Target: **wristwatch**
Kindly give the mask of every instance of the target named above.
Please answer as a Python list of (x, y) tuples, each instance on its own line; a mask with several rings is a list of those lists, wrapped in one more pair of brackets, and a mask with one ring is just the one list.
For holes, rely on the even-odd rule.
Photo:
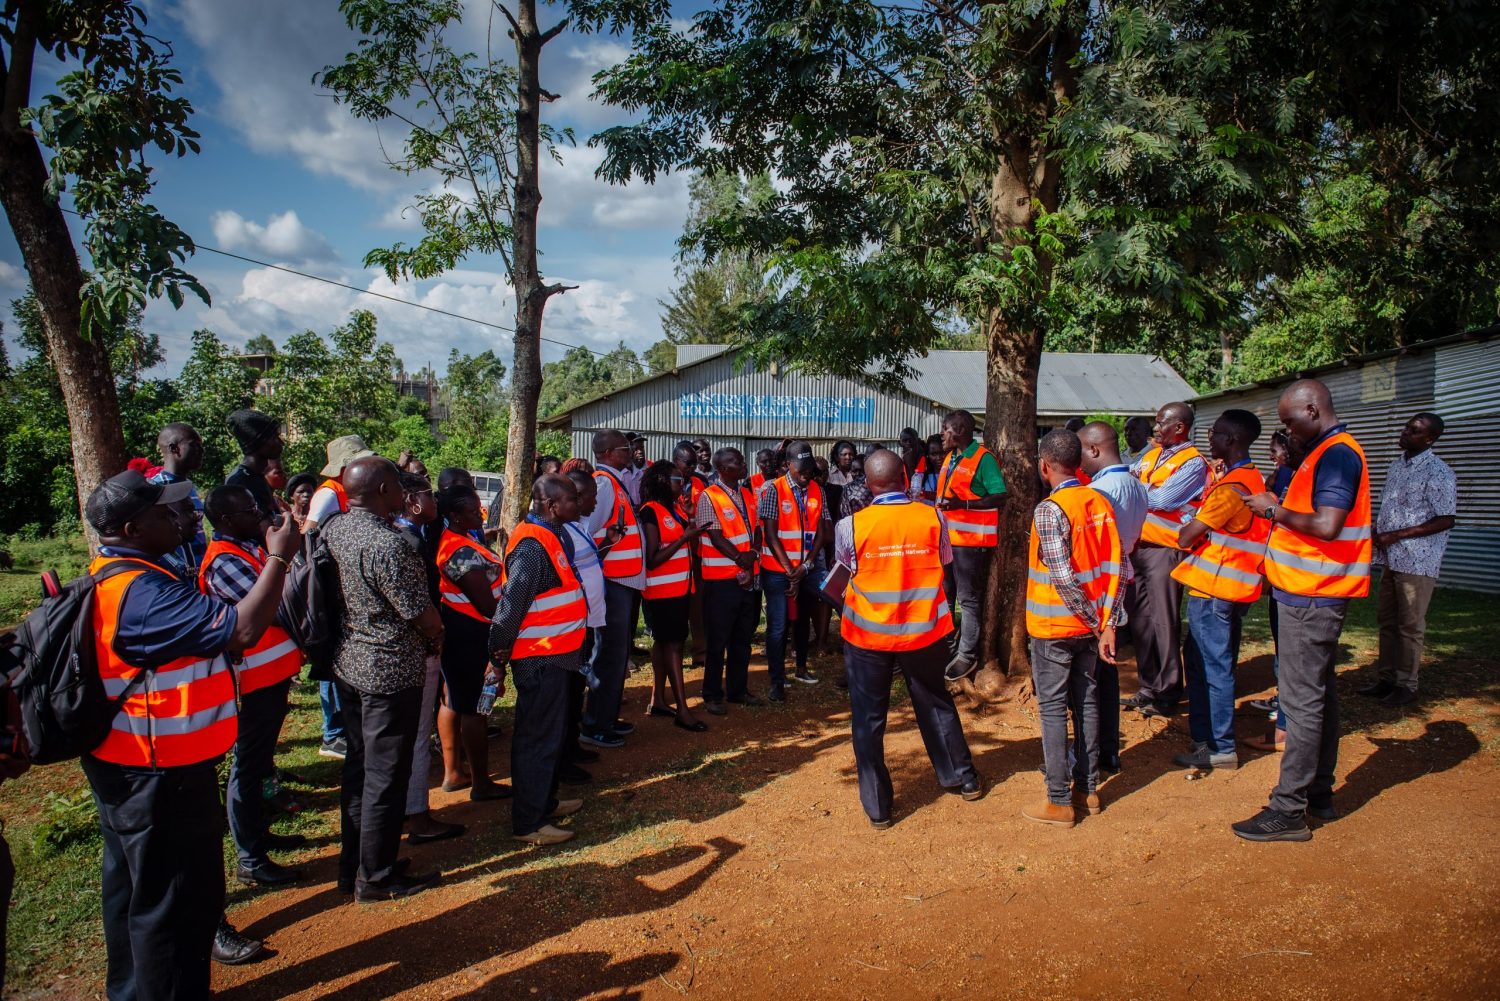
[(1274, 521), (1274, 515), (1278, 505), (1272, 504), (1265, 509), (1262, 516), (1267, 520)]

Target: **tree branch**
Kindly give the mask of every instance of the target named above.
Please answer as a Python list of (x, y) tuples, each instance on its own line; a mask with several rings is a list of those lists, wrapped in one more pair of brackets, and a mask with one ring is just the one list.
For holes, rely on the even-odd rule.
[(569, 23), (570, 18), (566, 18), (540, 34), (539, 46), (544, 46), (553, 39), (565, 29)]
[(0, 111), (0, 130), (7, 134), (14, 134), (20, 131), (20, 110), (29, 105), (34, 56), (38, 35), (35, 20), (41, 16), (34, 3), (22, 3), (19, 8), (11, 43), (12, 62), (7, 70), (3, 56), (0, 52), (0, 71), (4, 76), (4, 96)]
[(512, 31), (518, 39), (521, 33), (521, 29), (516, 19), (508, 9), (496, 0), (492, 0), (492, 6), (501, 12), (509, 23)]

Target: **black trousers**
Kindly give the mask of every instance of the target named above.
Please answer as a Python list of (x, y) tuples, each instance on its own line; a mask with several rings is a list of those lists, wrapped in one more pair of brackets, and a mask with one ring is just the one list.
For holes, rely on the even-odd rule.
[(106, 994), (110, 1001), (159, 1001), (209, 997), (211, 947), (223, 910), (225, 889), (222, 850), (223, 813), (214, 761), (162, 769), (130, 768), (85, 756), (80, 760), (98, 808), (104, 844), (101, 881), (102, 913), (107, 954)]
[(884, 754), (884, 741), (894, 669), (898, 664), (904, 673), (920, 733), (940, 785), (950, 788), (965, 784), (977, 776), (956, 708), (942, 675), (950, 656), (946, 637), (922, 649), (901, 653), (867, 650), (845, 642), (845, 660), (851, 706), (851, 727), (861, 803), (870, 819), (885, 819), (891, 815), (892, 785)]
[(421, 711), (422, 687), (413, 687), (391, 694), (369, 694), (337, 681), (347, 744), (341, 795), (341, 850), (339, 864), (340, 879), (365, 884), (385, 884), (395, 875), (415, 741)]
[[(581, 749), (578, 740), (582, 732), (582, 721), (587, 685), (581, 672), (569, 671), (567, 682), (567, 702), (559, 764), (576, 763)], [(579, 650), (581, 663), (588, 663), (598, 630), (591, 628), (585, 630), (584, 646)]]
[(1179, 549), (1143, 544), (1137, 546), (1131, 556), (1135, 577), (1129, 592), (1128, 614), (1136, 649), (1140, 691), (1159, 705), (1175, 707), (1181, 700), (1185, 688), (1181, 654), (1183, 586), (1170, 576), (1184, 555)]
[(761, 592), (743, 588), (733, 579), (703, 581), (703, 613), (708, 641), (701, 698), (706, 702), (743, 698), (747, 694), (748, 672), (752, 640), (760, 618)]
[(511, 668), (516, 690), (516, 700), (511, 751), (512, 813), (513, 833), (518, 836), (532, 833), (547, 824), (549, 815), (557, 808), (558, 767), (562, 759), (562, 743), (567, 733), (570, 683), (578, 672), (563, 668), (542, 666), (535, 657), (512, 661)]
[(228, 821), (240, 863), (250, 867), (269, 861), (267, 845), (268, 824), (263, 807), (262, 782), (273, 775), (275, 747), (288, 709), (290, 678), (242, 696), (239, 713), (239, 729), (226, 791)]

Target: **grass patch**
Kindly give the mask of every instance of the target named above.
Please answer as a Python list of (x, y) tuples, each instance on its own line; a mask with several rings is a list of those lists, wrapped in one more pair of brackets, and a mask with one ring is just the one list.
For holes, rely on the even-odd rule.
[(0, 538), (0, 551), (8, 552), (13, 562), (12, 570), (0, 570), (0, 628), (6, 628), (17, 623), (41, 601), (41, 593), (38, 575), (45, 570), (54, 570), (64, 583), (84, 573), (89, 560), (86, 542), (82, 534), (70, 537), (29, 540), (18, 537)]

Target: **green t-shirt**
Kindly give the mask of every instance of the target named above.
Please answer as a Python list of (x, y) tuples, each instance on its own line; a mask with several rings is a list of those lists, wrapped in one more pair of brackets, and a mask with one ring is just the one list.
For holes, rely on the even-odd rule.
[[(980, 461), (975, 475), (970, 487), (977, 497), (1006, 493), (1006, 485), (997, 460), (992, 452), (987, 452)], [(960, 453), (951, 454), (948, 467), (950, 477), (960, 458), (970, 458), (982, 445), (976, 438)]]

